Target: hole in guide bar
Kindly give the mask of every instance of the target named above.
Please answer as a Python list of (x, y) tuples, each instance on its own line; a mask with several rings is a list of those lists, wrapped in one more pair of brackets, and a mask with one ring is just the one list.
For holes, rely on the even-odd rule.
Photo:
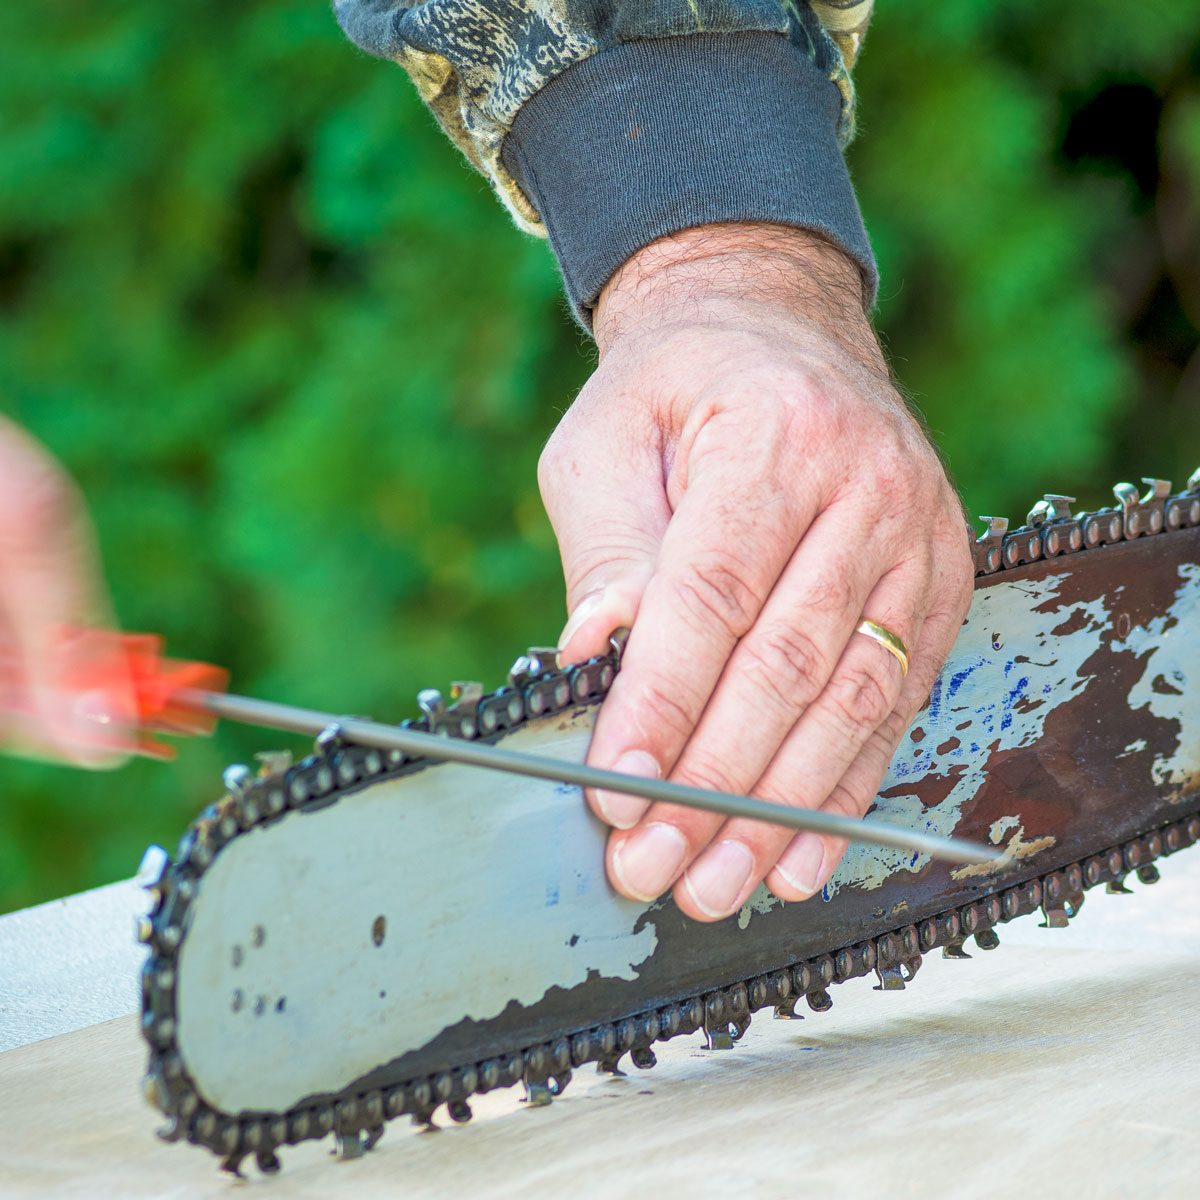
[(231, 961), (234, 968), (240, 967), (243, 961), (244, 955), (243, 948), (239, 945), (233, 945), (231, 953)]
[(251, 940), (254, 947), (261, 947), (265, 943), (266, 933), (265, 928), (261, 925), (256, 925), (253, 930)]
[(275, 1011), (282, 1014), (285, 1010), (286, 1006), (286, 997), (280, 997), (275, 1005)]
[(231, 1010), (235, 1013), (239, 1012), (243, 1006), (244, 998), (242, 991), (239, 988), (234, 990), (231, 1002)]
[(375, 946), (381, 946), (385, 940), (386, 932), (386, 918), (382, 915), (378, 915), (373, 922), (371, 929), (372, 940)]

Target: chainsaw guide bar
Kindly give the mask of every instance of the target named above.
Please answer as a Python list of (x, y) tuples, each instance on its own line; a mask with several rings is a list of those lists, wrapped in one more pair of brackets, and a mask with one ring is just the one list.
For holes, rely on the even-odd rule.
[[(1158, 859), (1200, 841), (1200, 471), (1177, 496), (1163, 480), (1116, 487), (1116, 507), (1072, 516), (1067, 497), (1047, 496), (1018, 531), (993, 518), (976, 545), (976, 596), (948, 662), (892, 761), (872, 813), (893, 824), (996, 845), (995, 863), (960, 867), (900, 849), (856, 844), (821, 894), (786, 905), (761, 888), (738, 915), (710, 926), (685, 919), (668, 896), (647, 905), (617, 897), (603, 877), (604, 826), (589, 813), (576, 788), (355, 745), (336, 725), (318, 737), (315, 753), (296, 764), (268, 755), (260, 772), (230, 768), (224, 796), (189, 827), (174, 859), (152, 846), (138, 875), (152, 897), (138, 936), (150, 949), (142, 976), (142, 1030), (150, 1048), (146, 1095), (168, 1118), (161, 1137), (208, 1147), (235, 1174), (248, 1156), (272, 1173), (281, 1146), (333, 1134), (345, 1157), (371, 1148), (391, 1118), (469, 1120), (472, 1095), (522, 1083), (531, 1104), (549, 1103), (581, 1065), (653, 1067), (655, 1042), (700, 1033), (713, 1050), (734, 1045), (758, 1010), (829, 1009), (831, 985), (874, 973), (882, 990), (902, 990), (931, 949), (962, 958), (966, 939), (991, 950), (1002, 923), (1040, 910), (1048, 927), (1065, 925), (1095, 885), (1121, 892), (1130, 873), (1153, 883)], [(598, 708), (620, 667), (620, 648), (564, 670), (547, 651), (518, 658), (506, 687), (486, 695), (478, 685), (460, 685), (448, 705), (438, 693), (421, 693), (422, 719), (404, 726), (582, 762)]]

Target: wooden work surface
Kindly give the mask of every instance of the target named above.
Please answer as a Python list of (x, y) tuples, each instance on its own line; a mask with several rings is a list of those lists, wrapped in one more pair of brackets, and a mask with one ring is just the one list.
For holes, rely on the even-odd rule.
[(1034, 1192), (1107, 1197), (1196, 1195), (1200, 1140), (1194, 1115), (1200, 1110), (1200, 852), (1165, 863), (1163, 883), (1125, 898), (1092, 895), (1072, 930), (1042, 931), (1031, 918), (1001, 933), (1005, 946), (966, 963), (929, 959), (915, 983), (903, 993), (879, 994), (862, 979), (834, 989), (834, 1011), (796, 1023), (757, 1018), (743, 1043), (732, 1051), (707, 1053), (691, 1037), (661, 1049), (658, 1069), (609, 1080), (585, 1070), (550, 1108), (525, 1111), (514, 1090), (479, 1100), (472, 1124), (424, 1134), (393, 1122), (378, 1149), (359, 1161), (336, 1162), (323, 1144), (284, 1149), (281, 1175), (242, 1183), (221, 1178), (208, 1153), (155, 1141), (156, 1117), (139, 1097), (144, 1054), (134, 1018), (120, 1018), (0, 1054), (0, 1198), (235, 1197), (251, 1190), (264, 1198), (527, 1197), (533, 1192), (573, 1196), (819, 1196), (1026, 1197)]

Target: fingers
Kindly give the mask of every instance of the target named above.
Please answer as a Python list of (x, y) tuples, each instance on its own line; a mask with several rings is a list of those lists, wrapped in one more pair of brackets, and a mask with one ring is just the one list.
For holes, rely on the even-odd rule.
[[(800, 719), (827, 686), (880, 573), (880, 553), (867, 528), (857, 528), (835, 510), (819, 516), (785, 570), (752, 629), (738, 645), (701, 720), (672, 773), (672, 779), (717, 791), (750, 792)], [(665, 823), (682, 835), (686, 863), (696, 856), (721, 827), (726, 818), (677, 805), (636, 802), (627, 808), (648, 824)], [(667, 854), (642, 854), (640, 846), (620, 840), (614, 843), (624, 887), (639, 895), (659, 895), (677, 879)], [(714, 845), (705, 868), (731, 879), (746, 861), (739, 848)], [(850, 662), (875, 661), (858, 647)], [(825, 792), (809, 800), (809, 806), (820, 804)], [(894, 622), (907, 628), (908, 618), (897, 617)], [(718, 858), (732, 862), (718, 871)], [(839, 767), (829, 785), (841, 776)]]
[[(719, 678), (740, 639), (751, 629), (792, 553), (800, 533), (812, 516), (797, 499), (803, 489), (780, 490), (771, 471), (763, 470), (760, 482), (747, 481), (745, 467), (731, 456), (693, 457), (692, 476), (665, 534), (653, 577), (643, 595), (637, 621), (623, 655), (622, 670), (600, 714), (589, 756), (592, 765), (623, 770), (637, 764), (643, 773), (669, 773), (702, 717)], [(629, 827), (646, 811), (645, 801), (599, 793), (589, 798), (599, 816), (617, 827)]]
[[(102, 765), (113, 757), (113, 731), (129, 722), (133, 707), (128, 681), (111, 668), (114, 643), (109, 635), (84, 628), (105, 622), (106, 604), (86, 515), (72, 486), (43, 450), (9, 423), (0, 421), (0, 656), (4, 664), (4, 690), (0, 726), (30, 749), (62, 756), (81, 765)], [(112, 684), (100, 694), (78, 696), (69, 681), (84, 678), (102, 663)]]
[[(821, 806), (872, 735), (887, 720), (899, 701), (905, 684), (898, 661), (874, 640), (852, 632), (826, 685), (789, 732), (754, 788), (756, 795), (782, 805), (814, 809)], [(696, 919), (716, 920), (728, 915), (771, 869), (794, 835), (791, 830), (754, 821), (728, 820), (716, 828), (688, 818), (689, 848), (696, 856), (675, 888), (676, 903)], [(923, 554), (884, 576), (864, 605), (866, 614), (899, 635), (907, 645), (919, 645), (930, 570)]]
[(817, 518), (784, 571), (753, 628), (736, 647), (700, 723), (678, 761), (674, 774), (680, 781), (724, 791), (745, 791), (755, 785), (796, 723), (827, 685), (883, 568), (879, 545), (855, 537), (856, 530), (835, 512), (828, 511)]
[[(949, 653), (958, 634), (967, 602), (959, 591), (952, 608), (928, 614), (922, 627), (921, 643), (894, 713), (874, 732), (821, 807), (856, 818), (864, 816), (872, 804), (902, 737), (927, 699), (936, 676)], [(765, 879), (772, 892), (786, 900), (802, 900), (820, 890), (831, 877), (846, 849), (845, 841), (805, 832), (794, 835)]]

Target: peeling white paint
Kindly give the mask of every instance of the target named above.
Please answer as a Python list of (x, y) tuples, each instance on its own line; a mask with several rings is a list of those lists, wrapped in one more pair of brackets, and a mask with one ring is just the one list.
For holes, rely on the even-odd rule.
[[(1101, 633), (1110, 620), (1103, 601), (1058, 603), (1054, 599), (1065, 574), (1053, 574), (1036, 581), (997, 583), (978, 592), (946, 666), (935, 685), (928, 708), (919, 714), (911, 730), (925, 731), (919, 742), (905, 735), (880, 790), (895, 794), (878, 798), (871, 814), (881, 820), (942, 835), (952, 835), (963, 808), (985, 783), (985, 767), (992, 752), (1031, 745), (1040, 740), (1048, 714), (1080, 693), (1092, 676), (1081, 674), (1081, 667), (1100, 646)], [(895, 871), (920, 871), (929, 862), (928, 855), (861, 844), (852, 846), (822, 894), (829, 899), (844, 887), (876, 889)], [(943, 801), (927, 809), (915, 792), (904, 791), (905, 782), (953, 781)], [(1070, 633), (1055, 633), (1069, 620), (1077, 627)]]
[(993, 822), (989, 830), (989, 838), (993, 844), (1000, 845), (1006, 833), (1014, 831), (1002, 854), (993, 862), (969, 865), (953, 870), (950, 876), (957, 881), (968, 878), (985, 877), (1003, 871), (1019, 860), (1026, 859), (1056, 844), (1056, 838), (1046, 835), (1028, 840), (1024, 839), (1024, 828), (1019, 815), (1002, 817)]
[(739, 929), (746, 929), (750, 923), (753, 914), (764, 914), (786, 903), (769, 891), (765, 885), (760, 884), (739, 911), (736, 918)]
[(1013, 815), (1006, 815), (994, 820), (989, 827), (988, 837), (992, 844), (999, 845), (1002, 841), (1005, 834), (1014, 828), (1024, 831), (1019, 816)]
[[(1182, 564), (1179, 571), (1184, 581), (1167, 613), (1151, 620), (1146, 626), (1133, 628), (1126, 639), (1116, 645), (1148, 656), (1142, 676), (1128, 696), (1132, 709), (1148, 707), (1155, 717), (1177, 721), (1184, 730), (1200, 730), (1200, 564)], [(1158, 756), (1151, 770), (1157, 784), (1179, 786), (1200, 774), (1200, 738), (1184, 737), (1170, 756)], [(1154, 690), (1155, 680), (1160, 680), (1159, 688), (1168, 687), (1172, 691)]]
[[(549, 988), (580, 985), (591, 973), (631, 980), (657, 943), (653, 923), (634, 931), (647, 906), (619, 898), (604, 879), (604, 828), (588, 811), (576, 789), (555, 798), (556, 784), (446, 764), (412, 777), (374, 786), (319, 812), (289, 815), (277, 826), (253, 831), (228, 846), (205, 876), (179, 962), (178, 1042), (203, 1095), (226, 1111), (286, 1108), (307, 1094), (339, 1088), (381, 1063), (421, 1046), (458, 1020), (495, 1018), (509, 1002), (536, 1003)], [(510, 737), (506, 747), (581, 760), (590, 739), (593, 716), (585, 713), (565, 724), (562, 718), (544, 720)], [(382, 946), (372, 943), (372, 923), (382, 914), (387, 924)], [(252, 944), (258, 923), (266, 931), (262, 946)], [(307, 959), (313, 945), (322, 947), (320, 962)], [(464, 946), (473, 956), (464, 971)]]

